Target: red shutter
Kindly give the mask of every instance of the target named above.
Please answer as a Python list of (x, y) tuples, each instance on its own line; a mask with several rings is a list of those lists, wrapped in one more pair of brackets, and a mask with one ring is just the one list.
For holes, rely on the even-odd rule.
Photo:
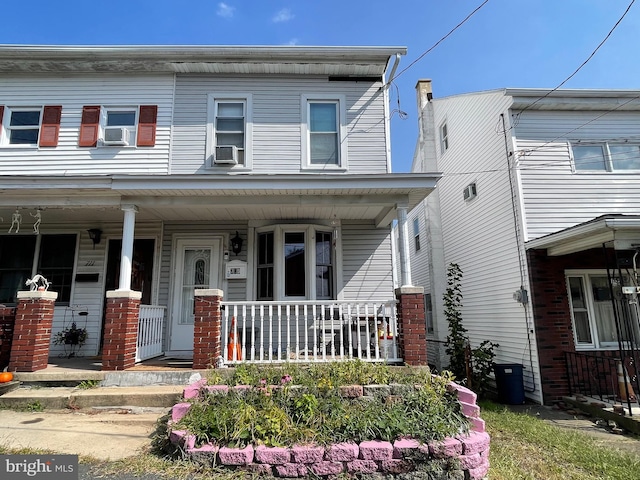
[(1, 106), (0, 104), (0, 137), (2, 133), (3, 118), (4, 110), (4, 106)]
[(93, 147), (97, 146), (97, 141), (99, 132), (100, 112), (101, 106), (84, 106), (82, 114), (79, 138), (79, 147)]
[(39, 147), (56, 147), (58, 144), (58, 140), (60, 127), (62, 106), (45, 106), (43, 113), (42, 126), (41, 124)]
[(137, 136), (137, 146), (155, 146), (156, 136), (157, 112), (157, 105), (144, 105), (140, 106)]

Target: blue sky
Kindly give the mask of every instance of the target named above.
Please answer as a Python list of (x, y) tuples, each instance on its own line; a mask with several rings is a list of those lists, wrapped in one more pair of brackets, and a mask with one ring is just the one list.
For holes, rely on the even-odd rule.
[[(109, 45), (395, 45), (408, 47), (408, 55), (402, 59), (399, 70), (407, 66), (463, 19), (484, 0), (411, 0), (407, 1), (353, 0), (262, 0), (258, 1), (224, 0), (116, 0), (88, 2), (84, 0), (32, 0), (28, 2), (5, 2), (0, 40), (2, 44)], [(401, 109), (408, 114), (404, 120), (395, 115), (392, 119), (392, 151), (394, 172), (409, 171), (417, 135), (417, 117), (414, 86), (419, 78), (432, 78), (435, 97), (506, 87), (554, 88), (575, 70), (594, 50), (624, 12), (632, 0), (490, 0), (483, 8), (439, 46), (397, 79), (391, 95), (392, 109), (397, 108), (398, 93)], [(640, 0), (596, 55), (564, 88), (640, 88)]]

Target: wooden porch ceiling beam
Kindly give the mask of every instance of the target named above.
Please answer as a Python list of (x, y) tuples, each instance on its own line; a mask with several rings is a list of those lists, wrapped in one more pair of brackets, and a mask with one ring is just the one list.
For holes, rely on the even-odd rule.
[(148, 197), (142, 196), (122, 197), (122, 203), (134, 204), (140, 207), (151, 206), (155, 207), (160, 206), (182, 207), (197, 206), (249, 206), (253, 205), (268, 206), (345, 206), (354, 205), (385, 206), (393, 209), (397, 203), (407, 202), (407, 196), (403, 195), (342, 195), (338, 196), (328, 195), (276, 195), (254, 196), (200, 196), (178, 197), (156, 196)]
[(390, 224), (396, 216), (396, 207), (390, 207), (383, 210), (375, 219), (375, 224), (376, 228), (381, 228), (386, 226)]

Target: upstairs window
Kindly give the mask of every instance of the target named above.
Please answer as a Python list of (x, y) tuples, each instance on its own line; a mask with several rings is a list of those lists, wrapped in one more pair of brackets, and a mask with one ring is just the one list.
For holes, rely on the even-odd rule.
[(593, 171), (597, 172), (626, 171), (636, 171), (640, 170), (640, 144), (616, 143), (612, 142), (594, 143), (581, 143), (571, 144), (572, 154), (575, 171)]
[(421, 248), (420, 241), (420, 235), (419, 220), (420, 219), (416, 218), (413, 221), (414, 241), (415, 249), (417, 253)]
[(340, 96), (336, 98), (318, 98), (303, 96), (302, 104), (303, 108), (302, 114), (303, 132), (302, 146), (303, 154), (303, 168), (316, 169), (346, 169), (346, 160), (347, 150), (346, 145), (345, 100)]
[(447, 123), (446, 122), (441, 125), (439, 130), (440, 140), (440, 145), (441, 155), (445, 153), (448, 149), (449, 148), (448, 131)]
[(124, 147), (128, 146), (149, 147), (155, 146), (156, 138), (157, 116), (158, 109), (157, 105), (143, 105), (139, 106), (83, 106), (78, 144), (81, 147), (95, 147), (99, 146), (112, 147)]
[(230, 167), (251, 168), (252, 164), (251, 150), (252, 138), (252, 95), (226, 94), (209, 94), (208, 99), (207, 152), (207, 167), (218, 169), (222, 167)]
[(61, 106), (27, 107), (8, 107), (0, 106), (0, 144), (9, 146), (56, 147), (58, 143), (58, 137), (60, 128), (62, 108)]

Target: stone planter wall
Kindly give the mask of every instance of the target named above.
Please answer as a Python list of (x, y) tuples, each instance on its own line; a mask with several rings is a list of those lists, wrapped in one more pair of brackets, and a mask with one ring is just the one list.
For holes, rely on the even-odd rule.
[[(471, 431), (467, 434), (427, 444), (407, 439), (399, 439), (392, 443), (384, 441), (367, 441), (358, 443), (344, 443), (327, 446), (255, 447), (250, 445), (242, 449), (221, 447), (210, 444), (195, 448), (195, 437), (184, 430), (172, 430), (171, 426), (177, 422), (187, 413), (192, 404), (186, 402), (177, 404), (173, 407), (169, 428), (171, 442), (183, 450), (186, 456), (196, 461), (211, 465), (216, 464), (280, 477), (291, 478), (311, 476), (328, 476), (343, 473), (362, 475), (371, 474), (393, 474), (398, 478), (410, 480), (455, 480), (477, 480), (486, 478), (489, 470), (489, 448), (490, 440), (476, 402), (476, 394), (462, 386), (451, 383), (450, 388), (456, 391), (464, 413), (471, 421)], [(342, 388), (342, 395), (352, 398), (382, 393), (391, 396), (400, 394), (405, 385), (356, 385)], [(231, 388), (241, 389), (252, 388), (247, 386), (231, 387), (223, 385), (206, 386), (203, 380), (185, 388), (184, 395), (185, 400), (197, 397), (202, 389), (224, 393)]]

